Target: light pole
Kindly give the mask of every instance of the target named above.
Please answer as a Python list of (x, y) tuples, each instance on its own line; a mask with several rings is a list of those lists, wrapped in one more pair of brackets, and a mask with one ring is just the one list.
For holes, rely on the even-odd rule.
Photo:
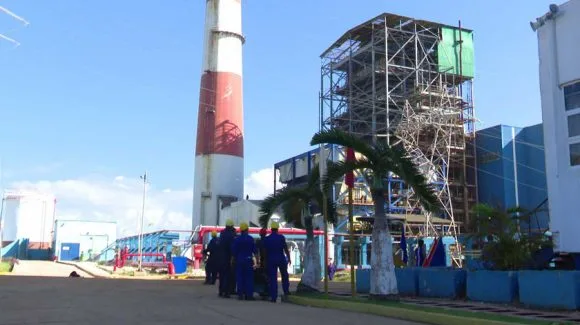
[(147, 171), (145, 171), (144, 175), (139, 176), (143, 181), (143, 186), (142, 207), (142, 211), (139, 225), (138, 250), (138, 271), (142, 271), (142, 251), (143, 229), (144, 220), (145, 208), (146, 194), (147, 182)]

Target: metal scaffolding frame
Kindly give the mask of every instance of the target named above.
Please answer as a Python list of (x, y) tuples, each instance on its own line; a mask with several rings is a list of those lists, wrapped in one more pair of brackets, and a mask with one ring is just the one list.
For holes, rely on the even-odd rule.
[[(469, 222), (469, 212), (477, 200), (475, 161), (475, 120), (473, 102), (473, 78), (465, 75), (462, 70), (462, 31), (470, 31), (457, 27), (384, 13), (348, 31), (321, 55), (320, 128), (325, 129), (338, 128), (371, 142), (385, 141), (388, 145), (404, 147), (437, 190), (437, 194), (444, 211), (439, 217), (451, 220), (451, 227), (436, 229), (431, 221), (432, 216), (423, 209), (414, 197), (412, 189), (408, 187), (395, 175), (388, 176), (387, 212), (402, 214), (425, 214), (425, 224), (421, 232), (423, 236), (442, 234), (457, 237)], [(443, 67), (438, 60), (443, 27), (459, 32), (459, 39), (453, 43), (459, 50), (458, 67)], [(357, 174), (356, 187), (362, 193), (367, 193), (364, 202), (354, 202), (372, 210), (372, 199), (362, 176)], [(339, 205), (346, 204), (344, 184), (337, 184), (335, 198)], [(457, 255), (455, 261), (461, 266), (460, 259)], [(460, 247), (455, 250), (460, 255)]]

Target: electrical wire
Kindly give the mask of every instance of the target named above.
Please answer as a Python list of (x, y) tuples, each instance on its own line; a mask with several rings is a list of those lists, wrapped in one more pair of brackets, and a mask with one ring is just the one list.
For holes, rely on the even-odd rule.
[[(482, 172), (511, 182), (516, 183), (516, 181), (512, 179), (510, 179), (504, 176), (491, 172), (484, 170), (482, 170), (476, 167), (466, 164), (466, 166)], [(546, 188), (541, 188), (537, 186), (532, 185), (518, 181), (517, 184), (520, 185), (529, 187), (538, 190), (542, 191), (547, 192)]]
[[(525, 167), (531, 170), (545, 175), (545, 171), (530, 166), (519, 162), (516, 162), (516, 164), (520, 166)], [(493, 151), (482, 147), (478, 145), (476, 145), (477, 148), (490, 153), (495, 153), (493, 154), (497, 153)], [(506, 157), (502, 157), (501, 159), (511, 162), (514, 162), (514, 160)]]
[[(544, 146), (542, 145), (535, 144), (533, 143), (520, 140), (512, 139), (513, 142), (520, 144), (527, 145), (531, 147), (535, 148), (539, 150), (544, 150)], [(504, 139), (500, 136), (493, 135), (480, 131), (475, 133), (477, 136), (481, 135), (497, 139), (502, 140)]]

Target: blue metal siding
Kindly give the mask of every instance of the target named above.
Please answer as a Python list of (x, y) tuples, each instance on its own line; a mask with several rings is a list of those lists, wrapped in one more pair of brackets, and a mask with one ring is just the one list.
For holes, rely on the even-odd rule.
[(60, 249), (60, 255), (59, 259), (63, 261), (69, 261), (78, 260), (80, 256), (80, 243), (62, 243)]
[[(480, 202), (505, 208), (515, 207), (518, 202), (520, 207), (530, 210), (534, 209), (547, 198), (545, 168), (545, 157), (543, 147), (543, 126), (539, 124), (533, 126), (522, 128), (500, 125), (488, 128), (477, 132), (478, 176), (478, 193)], [(537, 219), (533, 219), (530, 225), (532, 229), (540, 228), (544, 229), (548, 227), (549, 219), (547, 211), (537, 213)], [(513, 138), (512, 129), (515, 134), (515, 144)], [(518, 200), (516, 200), (516, 185), (517, 187)]]
[[(519, 192), (520, 174), (518, 173), (516, 178), (516, 170), (515, 165), (520, 166), (525, 164), (525, 160), (524, 162), (519, 161), (518, 142), (513, 136), (512, 129), (516, 137), (521, 132), (521, 128), (519, 128), (508, 126), (502, 126), (502, 151), (503, 153), (502, 158), (503, 168), (504, 196), (504, 200), (503, 204), (504, 208), (514, 207), (520, 205), (521, 207), (521, 193)], [(518, 187), (517, 200), (516, 197), (516, 185)], [(514, 157), (514, 144), (516, 153)]]
[(505, 202), (505, 186), (503, 178), (503, 170), (504, 166), (503, 159), (503, 154), (502, 131), (500, 126), (495, 126), (477, 132), (478, 182), (478, 194), (480, 202), (492, 205), (503, 205)]
[[(522, 156), (522, 161), (524, 166), (519, 165), (520, 171), (520, 176), (521, 206), (527, 209), (534, 209), (547, 199), (547, 184), (545, 172), (545, 155), (543, 147), (543, 127), (541, 123), (536, 125), (524, 128), (518, 140), (525, 151)], [(530, 227), (534, 228), (548, 229), (549, 217), (547, 210), (536, 213), (537, 220), (533, 219)]]

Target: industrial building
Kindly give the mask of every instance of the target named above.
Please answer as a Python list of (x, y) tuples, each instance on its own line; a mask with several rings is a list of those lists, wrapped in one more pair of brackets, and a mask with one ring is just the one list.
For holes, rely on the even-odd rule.
[[(545, 231), (549, 226), (549, 219), (546, 181), (542, 123), (524, 128), (502, 125), (493, 126), (476, 132), (477, 178), (478, 203), (486, 203), (503, 209), (519, 206), (531, 212), (530, 224), (522, 224), (522, 230)], [(279, 162), (274, 165), (274, 189), (281, 185), (290, 186), (301, 186), (306, 184), (310, 170), (315, 166), (315, 158), (319, 153), (320, 149), (314, 149)], [(355, 260), (362, 265), (367, 265), (370, 258), (370, 230), (365, 228), (364, 217), (372, 212), (369, 206), (370, 197), (364, 198), (364, 192), (359, 189), (354, 192), (354, 205), (358, 208), (355, 214), (355, 231), (360, 234), (365, 234), (357, 244)], [(400, 208), (394, 195), (388, 202), (390, 213), (389, 218), (405, 225), (407, 234), (418, 234), (425, 222), (425, 215), (392, 213)], [(344, 267), (343, 262), (348, 260), (348, 243), (345, 239), (348, 229), (347, 220), (341, 220), (336, 228), (335, 253), (334, 257), (338, 267)], [(452, 224), (449, 219), (433, 217), (431, 221), (435, 226), (447, 228)], [(326, 145), (327, 151), (335, 153), (333, 158), (338, 159), (339, 149)], [(393, 229), (395, 243), (400, 235), (400, 230)], [(453, 246), (447, 239), (446, 244)]]
[[(349, 30), (322, 53), (320, 119), (322, 129), (337, 128), (358, 136), (370, 142), (383, 142), (391, 145), (404, 147), (424, 173), (436, 187), (444, 213), (436, 216), (424, 212), (410, 189), (395, 176), (389, 178), (388, 214), (424, 215), (426, 222), (418, 230), (423, 235), (433, 234), (434, 226), (431, 221), (438, 218), (449, 220), (447, 234), (456, 238), (460, 231), (469, 221), (469, 212), (477, 199), (474, 144), (475, 134), (472, 95), (474, 68), (474, 52), (473, 31), (458, 26), (454, 26), (385, 13)], [(372, 208), (371, 196), (362, 177), (356, 180), (355, 187), (367, 200), (358, 204), (366, 209)], [(335, 198), (340, 205), (348, 204), (342, 185), (337, 191)]]
[[(56, 220), (54, 224), (54, 237), (53, 244), (55, 258), (62, 261), (69, 261), (88, 260), (93, 258), (104, 250), (112, 243), (116, 242), (117, 238), (117, 222), (74, 220)], [(104, 257), (108, 259), (112, 258), (113, 255)]]
[(245, 200), (235, 201), (227, 205), (222, 205), (218, 215), (217, 225), (221, 226), (225, 226), (226, 221), (229, 219), (233, 220), (235, 224), (239, 225), (242, 222), (248, 222), (251, 227), (259, 227), (259, 211), (262, 200), (253, 200), (247, 199)]
[(524, 220), (522, 226), (532, 231), (546, 231), (549, 226), (548, 199), (545, 169), (545, 158), (543, 140), (543, 128), (541, 124), (522, 128), (504, 125), (499, 125), (476, 131), (476, 138), (477, 147), (478, 193), (479, 202), (488, 204), (503, 209), (520, 207), (531, 213), (529, 224)]
[[(373, 143), (381, 142), (405, 148), (432, 184), (436, 185), (437, 193), (444, 211), (441, 215), (432, 215), (424, 211), (410, 189), (395, 174), (388, 178), (387, 212), (390, 218), (400, 220), (410, 236), (431, 236), (437, 234), (451, 237), (455, 244), (461, 231), (469, 222), (470, 211), (477, 200), (477, 186), (474, 118), (472, 96), (474, 69), (474, 50), (473, 31), (459, 26), (454, 26), (392, 14), (384, 13), (349, 30), (322, 53), (320, 104), (319, 116), (321, 129), (340, 129)], [(344, 148), (327, 145), (321, 158), (315, 150), (275, 165), (275, 170), (284, 184), (292, 186), (302, 182), (312, 166), (322, 159), (337, 161), (345, 158)], [(372, 214), (373, 204), (369, 189), (361, 175), (355, 175), (354, 201), (356, 216)], [(332, 195), (344, 217), (348, 201), (345, 183), (335, 185)], [(451, 247), (454, 263), (460, 264), (460, 247)], [(343, 219), (337, 227), (336, 233), (346, 226)]]
[(2, 256), (4, 257), (17, 255), (21, 258), (45, 259), (49, 257), (49, 251), (52, 240), (52, 233), (55, 216), (55, 212), (56, 200), (54, 196), (46, 194), (33, 192), (9, 190), (3, 196), (1, 220), (1, 228)]
[(580, 1), (573, 0), (560, 5), (550, 5), (548, 12), (531, 23), (532, 29), (537, 32), (539, 53), (539, 73), (546, 162), (546, 172), (550, 214), (550, 226), (554, 242), (554, 251), (580, 254), (580, 241), (578, 241), (578, 230), (580, 226), (580, 202), (578, 194), (580, 190), (580, 61), (580, 44), (578, 40), (578, 30), (580, 30)]

